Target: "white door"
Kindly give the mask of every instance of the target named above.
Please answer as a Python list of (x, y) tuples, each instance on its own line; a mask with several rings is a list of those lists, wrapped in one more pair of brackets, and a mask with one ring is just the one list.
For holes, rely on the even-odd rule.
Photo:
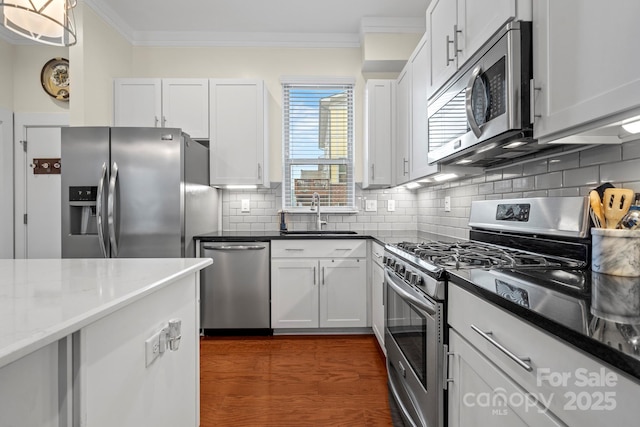
[(3, 201), (0, 207), (0, 259), (9, 259), (13, 258), (13, 172), (13, 151), (12, 147), (13, 129), (13, 116), (11, 112), (4, 109), (0, 109), (0, 192)]
[(36, 158), (59, 158), (61, 154), (61, 142), (60, 127), (27, 127), (26, 132), (27, 145), (25, 170), (26, 174), (26, 258), (61, 258), (61, 176), (57, 174), (34, 174), (32, 166)]

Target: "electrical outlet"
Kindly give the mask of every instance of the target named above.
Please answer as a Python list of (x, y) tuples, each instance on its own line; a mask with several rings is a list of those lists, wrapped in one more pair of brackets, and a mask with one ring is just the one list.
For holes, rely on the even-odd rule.
[(451, 210), (451, 197), (449, 196), (445, 196), (444, 203), (444, 211), (446, 212), (450, 212)]
[(395, 209), (396, 205), (395, 200), (391, 199), (387, 201), (387, 211), (391, 212), (395, 211)]
[(368, 212), (376, 212), (377, 210), (377, 200), (375, 199), (371, 200), (366, 200), (366, 206), (365, 210)]
[(242, 199), (241, 202), (241, 212), (244, 213), (249, 213), (250, 211), (250, 200), (248, 199)]
[(148, 367), (160, 354), (160, 336), (161, 332), (157, 332), (152, 336), (145, 341), (145, 345), (146, 367)]

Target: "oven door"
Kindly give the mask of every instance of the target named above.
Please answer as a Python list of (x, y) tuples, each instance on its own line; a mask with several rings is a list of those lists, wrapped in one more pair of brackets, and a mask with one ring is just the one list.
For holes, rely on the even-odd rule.
[(444, 392), (442, 385), (443, 355), (444, 349), (442, 339), (442, 304), (435, 302), (406, 283), (391, 270), (385, 267), (386, 298), (385, 315), (385, 345), (387, 353), (387, 362), (389, 391), (404, 420), (407, 425), (438, 427), (443, 426)]

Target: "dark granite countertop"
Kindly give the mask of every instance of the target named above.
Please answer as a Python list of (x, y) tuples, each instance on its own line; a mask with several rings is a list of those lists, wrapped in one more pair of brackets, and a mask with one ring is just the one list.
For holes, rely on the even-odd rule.
[(289, 240), (296, 239), (372, 239), (383, 245), (387, 243), (396, 243), (402, 241), (408, 241), (425, 240), (424, 233), (420, 233), (416, 231), (388, 230), (364, 230), (355, 232), (357, 234), (330, 234), (326, 235), (308, 234), (294, 234), (284, 235), (277, 231), (238, 231), (234, 232), (226, 231), (216, 232), (199, 235), (193, 238), (200, 241), (241, 241), (239, 242), (254, 241)]
[(550, 270), (535, 277), (517, 272), (475, 269), (450, 271), (450, 282), (495, 305), (590, 355), (640, 380), (640, 278), (632, 278), (613, 276), (587, 271), (577, 275), (585, 280), (586, 291), (559, 290), (549, 287), (548, 280), (552, 274), (561, 275), (567, 272)]

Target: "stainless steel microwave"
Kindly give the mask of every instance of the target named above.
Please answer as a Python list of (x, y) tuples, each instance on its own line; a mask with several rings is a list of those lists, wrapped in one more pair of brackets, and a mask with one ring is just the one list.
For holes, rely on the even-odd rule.
[(532, 22), (514, 21), (507, 24), (466, 63), (447, 84), (434, 95), (428, 104), (429, 163), (470, 165), (475, 166), (490, 166), (506, 160), (524, 155), (542, 148), (533, 140), (532, 121), (530, 116), (531, 86), (533, 69), (532, 62)]

